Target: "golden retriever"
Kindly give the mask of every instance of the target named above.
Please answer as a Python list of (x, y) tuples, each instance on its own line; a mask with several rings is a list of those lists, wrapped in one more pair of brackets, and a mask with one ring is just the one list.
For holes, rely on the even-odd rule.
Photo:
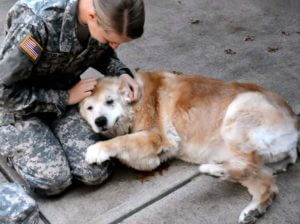
[(96, 133), (100, 133), (112, 138), (110, 140), (99, 142), (87, 148), (86, 159), (87, 163), (101, 163), (113, 156), (129, 166), (139, 170), (151, 170), (157, 167), (164, 161), (171, 158), (176, 158), (199, 165), (199, 172), (240, 183), (247, 188), (252, 197), (252, 201), (240, 214), (239, 223), (253, 223), (265, 212), (277, 190), (273, 173), (277, 171), (284, 171), (289, 163), (295, 163), (297, 158), (297, 143), (299, 135), (299, 123), (298, 118), (289, 106), (281, 97), (270, 91), (254, 84), (233, 82), (229, 82), (196, 75), (179, 75), (167, 72), (139, 72), (134, 75), (140, 86), (141, 97), (133, 103), (129, 96), (132, 90), (115, 77), (107, 77), (99, 81), (92, 95), (83, 100), (80, 105), (80, 113)]

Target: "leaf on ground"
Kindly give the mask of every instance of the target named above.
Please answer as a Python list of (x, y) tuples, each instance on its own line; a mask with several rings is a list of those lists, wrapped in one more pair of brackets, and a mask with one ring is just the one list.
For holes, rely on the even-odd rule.
[(182, 75), (183, 73), (179, 71), (173, 71), (171, 72), (177, 75)]
[(190, 19), (190, 24), (194, 25), (195, 24), (199, 24), (200, 22), (200, 20), (198, 19)]
[(224, 53), (231, 55), (233, 55), (237, 53), (231, 49), (227, 49), (223, 51), (226, 52)]
[(291, 34), (285, 31), (282, 31), (281, 34), (287, 36), (288, 36), (290, 35)]
[(254, 41), (255, 40), (255, 36), (248, 35), (244, 37), (244, 41)]
[(268, 47), (268, 52), (273, 53), (278, 51), (280, 49), (277, 47)]

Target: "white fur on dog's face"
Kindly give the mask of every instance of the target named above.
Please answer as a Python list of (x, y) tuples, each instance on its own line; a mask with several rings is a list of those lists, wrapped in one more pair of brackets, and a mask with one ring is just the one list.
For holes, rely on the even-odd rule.
[(80, 104), (80, 111), (81, 115), (88, 123), (91, 127), (95, 133), (100, 133), (110, 137), (112, 137), (123, 132), (127, 132), (127, 130), (124, 130), (126, 123), (127, 117), (127, 113), (125, 108), (128, 103), (125, 98), (124, 93), (120, 91), (119, 82), (115, 80), (100, 80), (93, 94), (83, 100)]

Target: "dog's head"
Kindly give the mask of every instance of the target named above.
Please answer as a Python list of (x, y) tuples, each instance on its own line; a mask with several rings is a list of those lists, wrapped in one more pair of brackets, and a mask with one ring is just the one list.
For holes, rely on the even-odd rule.
[(84, 99), (80, 104), (80, 113), (82, 117), (86, 120), (91, 127), (95, 133), (100, 133), (108, 137), (113, 137), (125, 134), (129, 132), (131, 117), (131, 104), (130, 95), (132, 90), (118, 78), (112, 78), (104, 78), (98, 81), (97, 85), (94, 90), (91, 96)]

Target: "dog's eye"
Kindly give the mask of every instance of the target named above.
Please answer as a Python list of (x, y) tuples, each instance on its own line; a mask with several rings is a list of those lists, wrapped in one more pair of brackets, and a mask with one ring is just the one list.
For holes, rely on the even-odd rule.
[(88, 106), (87, 109), (88, 110), (92, 110), (94, 108), (92, 106)]
[(107, 100), (106, 103), (108, 105), (112, 105), (114, 101), (112, 100)]

